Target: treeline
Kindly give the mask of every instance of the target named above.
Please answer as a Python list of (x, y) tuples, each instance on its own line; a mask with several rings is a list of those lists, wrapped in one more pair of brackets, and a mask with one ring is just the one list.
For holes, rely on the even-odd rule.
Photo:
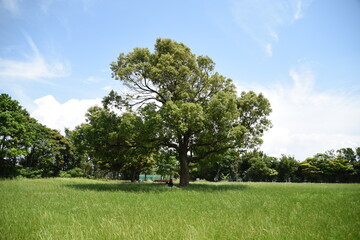
[(298, 161), (292, 156), (283, 155), (279, 158), (271, 157), (260, 151), (247, 152), (237, 157), (230, 154), (218, 161), (216, 161), (211, 166), (199, 168), (196, 172), (197, 177), (209, 180), (218, 180), (227, 179), (231, 181), (267, 181), (290, 182), (341, 182), (345, 183), (354, 182), (360, 182), (360, 147), (355, 149), (349, 148), (342, 148), (338, 150), (332, 150), (325, 153), (319, 153), (301, 162)]
[[(140, 173), (178, 177), (180, 166), (177, 154), (173, 150), (160, 147), (156, 148), (148, 141), (150, 133), (146, 121), (135, 114), (129, 112), (121, 114), (115, 112), (108, 107), (108, 98), (104, 98), (103, 107), (93, 107), (88, 110), (86, 117), (87, 122), (76, 127), (73, 131), (67, 130), (65, 136), (61, 135), (57, 130), (49, 129), (30, 117), (29, 113), (7, 94), (0, 94), (0, 177), (11, 178), (20, 176), (29, 178), (50, 177), (109, 177), (119, 179), (136, 180)], [(343, 148), (338, 150), (320, 153), (301, 162), (297, 161), (294, 157), (284, 155), (279, 158), (271, 157), (260, 151), (253, 150), (245, 151), (228, 150), (224, 153), (210, 155), (197, 164), (189, 164), (191, 178), (194, 180), (198, 178), (212, 181), (227, 180), (257, 181), (328, 182), (360, 182), (360, 148)]]

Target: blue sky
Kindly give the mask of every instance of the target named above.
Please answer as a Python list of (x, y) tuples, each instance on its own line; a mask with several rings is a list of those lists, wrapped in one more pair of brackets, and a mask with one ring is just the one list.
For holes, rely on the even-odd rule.
[(131, 51), (135, 47), (146, 47), (152, 50), (157, 37), (170, 38), (188, 45), (197, 55), (209, 55), (216, 63), (216, 70), (223, 75), (233, 79), (239, 90), (251, 90), (264, 93), (274, 107), (271, 117), (274, 126), (264, 137), (263, 150), (270, 155), (291, 154), (301, 161), (316, 153), (343, 147), (360, 147), (360, 1), (354, 0), (239, 0), (155, 1), (137, 0), (133, 1), (67, 0), (0, 0), (0, 91), (9, 94), (27, 108), (31, 115), (47, 126), (61, 130), (65, 127), (71, 128), (84, 121), (84, 114), (87, 108), (100, 102), (110, 89), (125, 91), (120, 83), (112, 79), (109, 64), (117, 59), (119, 53)]

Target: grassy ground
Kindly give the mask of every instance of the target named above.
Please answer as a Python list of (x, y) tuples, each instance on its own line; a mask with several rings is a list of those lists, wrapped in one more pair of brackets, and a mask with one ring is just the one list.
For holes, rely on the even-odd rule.
[(154, 239), (274, 239), (360, 239), (360, 185), (352, 184), (305, 184), (259, 183), (201, 183), (193, 184), (187, 188), (166, 188), (159, 184), (141, 184), (109, 182), (81, 179), (47, 179), (29, 180), (0, 180), (0, 239)]

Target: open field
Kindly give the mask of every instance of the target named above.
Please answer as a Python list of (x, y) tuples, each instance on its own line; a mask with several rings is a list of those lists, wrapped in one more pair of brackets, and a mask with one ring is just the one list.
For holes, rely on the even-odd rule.
[(187, 188), (165, 188), (161, 184), (108, 182), (83, 179), (25, 179), (21, 180), (0, 180), (0, 239), (167, 239), (318, 239), (360, 239), (360, 184), (300, 184), (278, 183), (195, 183)]

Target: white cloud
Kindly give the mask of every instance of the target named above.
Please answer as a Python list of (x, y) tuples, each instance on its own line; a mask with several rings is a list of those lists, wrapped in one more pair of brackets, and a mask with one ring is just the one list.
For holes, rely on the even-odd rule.
[(1, 3), (2, 7), (10, 12), (14, 15), (18, 15), (20, 10), (19, 8), (18, 1), (16, 0), (2, 0)]
[(308, 8), (311, 4), (313, 0), (298, 0), (294, 2), (293, 6), (295, 10), (294, 13), (293, 18), (295, 21), (300, 19), (303, 18), (306, 8)]
[(295, 21), (301, 19), (304, 15), (305, 9), (310, 6), (312, 0), (275, 0), (271, 1), (265, 0), (256, 0), (258, 1), (250, 0), (237, 1), (233, 0), (231, 6), (231, 11), (237, 25), (249, 36), (253, 39), (264, 49), (268, 56), (272, 56), (272, 48), (272, 43), (278, 42), (279, 38), (278, 30), (279, 28), (291, 25)]
[(9, 79), (26, 80), (45, 81), (42, 79), (56, 78), (68, 76), (70, 73), (70, 66), (68, 63), (64, 63), (56, 61), (50, 63), (46, 61), (38, 49), (36, 45), (30, 36), (24, 33), (25, 38), (31, 49), (33, 54), (32, 56), (28, 56), (26, 60), (20, 61), (0, 58), (0, 78), (5, 80)]
[(271, 29), (270, 30), (269, 28), (268, 33), (271, 37), (273, 40), (273, 41), (277, 42), (279, 39), (279, 38), (278, 34)]
[(54, 62), (51, 64), (47, 63), (41, 55), (31, 57), (28, 61), (17, 61), (4, 59), (0, 58), (0, 77), (5, 79), (6, 78), (11, 78), (31, 80), (37, 80), (41, 81), (41, 79), (48, 78), (55, 78), (67, 76), (69, 75), (69, 65), (59, 62)]
[(302, 66), (302, 67), (292, 69), (288, 72), (292, 80), (292, 85), (276, 84), (268, 87), (260, 86), (249, 86), (246, 88), (258, 92), (263, 92), (270, 102), (272, 106), (273, 111), (270, 117), (273, 123), (273, 128), (268, 131), (264, 136), (264, 143), (262, 147), (263, 151), (271, 155), (278, 156), (281, 154), (288, 154), (293, 155), (300, 161), (317, 153), (322, 153), (328, 150), (337, 149), (344, 147), (356, 147), (360, 146), (360, 96), (356, 95), (351, 95), (334, 90), (319, 92), (315, 91), (314, 86), (315, 79), (314, 74), (309, 67)]
[(72, 129), (76, 126), (84, 122), (85, 122), (85, 114), (88, 108), (95, 105), (101, 105), (101, 98), (81, 100), (77, 99), (71, 99), (66, 102), (62, 104), (57, 101), (52, 95), (47, 95), (47, 96), (34, 100), (35, 106), (35, 110), (31, 112), (31, 116), (37, 119), (41, 123), (45, 125), (50, 128), (56, 129), (64, 132), (65, 127)]
[(270, 43), (266, 45), (266, 51), (267, 55), (271, 57), (273, 53), (272, 50), (272, 44)]
[(303, 17), (302, 6), (302, 1), (300, 0), (298, 2), (297, 0), (295, 11), (294, 16), (293, 16), (295, 20), (301, 19)]
[(103, 86), (102, 90), (110, 92), (112, 89), (113, 91), (113, 87), (110, 85), (108, 85), (104, 87)]
[(90, 76), (85, 80), (85, 83), (98, 83), (102, 81), (104, 79), (100, 77)]

